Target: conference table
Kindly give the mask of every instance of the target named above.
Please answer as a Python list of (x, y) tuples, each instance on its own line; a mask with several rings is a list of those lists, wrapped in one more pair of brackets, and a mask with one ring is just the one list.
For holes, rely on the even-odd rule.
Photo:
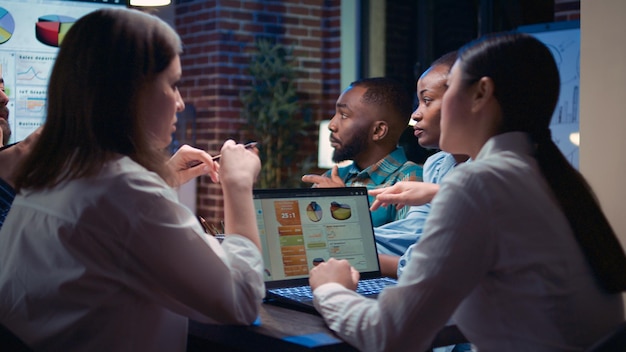
[[(225, 352), (266, 351), (358, 351), (354, 347), (343, 341), (326, 326), (320, 315), (288, 308), (272, 303), (263, 303), (259, 317), (255, 323), (250, 326), (216, 325), (189, 321), (188, 352), (207, 351)], [(455, 325), (443, 327), (433, 342), (432, 347), (446, 346), (459, 343), (468, 342)]]

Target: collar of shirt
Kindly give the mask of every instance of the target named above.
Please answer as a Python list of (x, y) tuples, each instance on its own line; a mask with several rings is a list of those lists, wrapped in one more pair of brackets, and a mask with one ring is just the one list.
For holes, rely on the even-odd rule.
[(477, 156), (476, 160), (482, 159), (494, 154), (497, 154), (503, 152), (510, 151), (517, 154), (533, 155), (533, 144), (528, 134), (524, 132), (507, 132), (491, 137), (483, 146)]
[(355, 163), (349, 166), (346, 175), (343, 179), (346, 181), (354, 178), (357, 179), (370, 179), (377, 185), (384, 183), (388, 176), (396, 171), (408, 161), (402, 147), (397, 147), (396, 149), (385, 157), (374, 164), (362, 170), (359, 170)]

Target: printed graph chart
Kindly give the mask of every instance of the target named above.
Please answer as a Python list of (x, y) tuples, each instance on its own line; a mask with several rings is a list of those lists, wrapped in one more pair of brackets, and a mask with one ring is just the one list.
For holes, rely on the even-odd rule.
[(17, 113), (23, 116), (43, 118), (45, 114), (46, 98), (47, 91), (45, 87), (21, 87), (17, 89), (16, 100), (16, 105)]
[(523, 32), (527, 32), (533, 35), (543, 42), (550, 50), (553, 55), (559, 70), (561, 85), (559, 98), (550, 125), (553, 140), (565, 156), (575, 168), (579, 168), (579, 150), (577, 138), (579, 134), (579, 89), (580, 67), (580, 26), (578, 21), (531, 25), (519, 28)]
[(17, 78), (20, 83), (24, 83), (26, 81), (36, 81), (38, 80), (43, 82), (47, 82), (47, 75), (44, 70), (41, 70), (40, 68), (31, 65), (24, 69), (17, 72), (18, 77)]
[(566, 31), (555, 31), (544, 33), (541, 39), (543, 39), (553, 55), (559, 69), (561, 83), (561, 87), (559, 99), (553, 115), (550, 127), (552, 132), (553, 139), (561, 151), (575, 168), (579, 168), (579, 146), (573, 143), (570, 136), (579, 132), (579, 89), (580, 67), (580, 42), (579, 29)]
[(15, 54), (11, 52), (1, 51), (0, 49), (0, 77), (2, 77), (4, 81), (5, 87), (5, 93), (11, 97), (14, 88), (13, 75), (14, 74), (13, 70), (15, 66)]
[(0, 7), (0, 44), (3, 44), (9, 40), (12, 36), (15, 29), (15, 22), (12, 15), (4, 8)]
[(16, 83), (19, 85), (46, 85), (53, 65), (56, 54), (43, 54), (33, 53), (31, 54), (18, 54), (16, 58)]
[(65, 35), (77, 19), (68, 16), (58, 15), (44, 15), (46, 16), (39, 17), (36, 26), (36, 38), (42, 43), (50, 46), (57, 47), (61, 44)]

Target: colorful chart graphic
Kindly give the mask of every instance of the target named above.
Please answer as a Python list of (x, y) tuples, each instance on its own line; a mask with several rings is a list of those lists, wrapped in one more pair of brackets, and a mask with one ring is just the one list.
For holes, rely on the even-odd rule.
[(306, 212), (309, 219), (314, 222), (319, 222), (322, 218), (323, 213), (322, 210), (321, 206), (314, 201), (311, 202), (311, 203), (307, 205)]
[(345, 220), (350, 218), (351, 216), (351, 209), (349, 205), (347, 204), (343, 204), (336, 202), (332, 202), (330, 207), (330, 211), (333, 218), (339, 220)]
[(12, 36), (13, 32), (15, 28), (15, 23), (12, 15), (4, 8), (0, 7), (0, 44), (7, 42)]
[[(20, 87), (23, 88), (31, 88), (33, 85), (47, 87), (48, 78), (56, 57), (56, 53), (51, 54), (43, 53), (20, 53), (15, 56), (16, 76), (16, 83), (19, 85), (28, 85), (28, 87)], [(35, 91), (36, 96), (45, 96), (45, 94), (42, 95), (40, 91)]]
[(61, 44), (65, 35), (77, 19), (68, 16), (56, 15), (46, 15), (39, 18), (36, 24), (36, 38), (42, 43), (50, 46), (57, 47)]

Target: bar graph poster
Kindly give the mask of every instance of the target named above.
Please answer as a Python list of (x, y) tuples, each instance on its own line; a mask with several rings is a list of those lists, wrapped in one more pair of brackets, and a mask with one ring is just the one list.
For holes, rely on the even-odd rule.
[(579, 96), (580, 66), (580, 21), (566, 21), (520, 27), (518, 31), (530, 33), (548, 46), (554, 57), (560, 72), (561, 86), (559, 99), (553, 115), (550, 127), (554, 141), (566, 157), (575, 168), (579, 168)]
[(113, 0), (109, 4), (62, 0), (3, 0), (0, 4), (0, 76), (4, 79), (6, 92), (10, 99), (8, 107), (10, 112), (9, 121), (12, 131), (10, 142), (20, 141), (43, 123), (45, 119), (46, 109), (47, 83), (58, 51), (58, 46), (74, 21), (86, 14), (99, 8), (110, 6), (121, 1)]

